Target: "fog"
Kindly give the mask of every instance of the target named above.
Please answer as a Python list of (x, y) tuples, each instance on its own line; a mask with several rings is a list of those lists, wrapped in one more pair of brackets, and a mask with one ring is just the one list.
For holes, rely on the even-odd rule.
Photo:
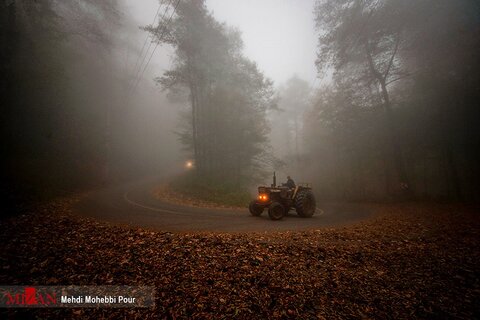
[(285, 83), (289, 78), (295, 74), (313, 84), (316, 78), (316, 71), (314, 64), (316, 57), (316, 36), (313, 11), (314, 5), (314, 0), (298, 1), (291, 0), (243, 1), (234, 1), (210, 0), (206, 3), (217, 19), (239, 29), (242, 34), (242, 38), (245, 44), (245, 54), (259, 65), (260, 69), (278, 85)]
[[(244, 44), (244, 52), (246, 56), (256, 63), (261, 71), (274, 82), (274, 85), (279, 91), (291, 77), (298, 77), (305, 80), (312, 87), (319, 84), (315, 64), (317, 44), (314, 17), (314, 0), (297, 2), (292, 0), (282, 1), (221, 1), (209, 0), (205, 4), (217, 20), (239, 30)], [(268, 117), (274, 128), (270, 137), (274, 154), (278, 157), (285, 157), (292, 153), (292, 142), (285, 127), (289, 121), (282, 112), (272, 112)], [(153, 56), (146, 73), (141, 80), (143, 90), (147, 88), (159, 91), (152, 80), (155, 76), (160, 75), (172, 65), (172, 51), (171, 47), (163, 45), (158, 48)], [(124, 0), (125, 11), (131, 15), (132, 25), (144, 26), (152, 22), (158, 8), (158, 0), (136, 1), (130, 1)], [(129, 36), (124, 39), (130, 44), (125, 54), (126, 58), (126, 67), (133, 71), (146, 36), (144, 31), (131, 28)], [(308, 178), (291, 163), (279, 169), (282, 176), (292, 173), (304, 180)], [(165, 100), (162, 105), (157, 104), (157, 108), (169, 119), (173, 107)], [(166, 125), (162, 134), (171, 137), (173, 130), (172, 126)], [(162, 93), (155, 92), (159, 100)], [(280, 125), (284, 128), (277, 132)], [(178, 155), (177, 159), (181, 159), (182, 155)], [(135, 99), (141, 99), (141, 94)], [(179, 151), (172, 148), (172, 152)]]
[(478, 212), (480, 195), (480, 0), (0, 0), (0, 283), (0, 319), (67, 319), (77, 316), (87, 319), (214, 319), (233, 319), (478, 318), (480, 239)]
[(282, 181), (288, 173), (300, 181), (313, 183), (321, 198), (346, 200), (427, 199), (476, 199), (478, 147), (478, 54), (478, 5), (471, 1), (386, 1), (346, 2), (343, 7), (333, 0), (283, 1), (187, 0), (160, 1), (155, 0), (59, 1), (42, 0), (35, 3), (20, 0), (2, 4), (2, 54), (3, 64), (2, 94), (5, 111), (2, 115), (2, 136), (4, 149), (2, 189), (18, 191), (8, 193), (12, 204), (17, 197), (40, 199), (56, 195), (61, 191), (77, 191), (155, 176), (173, 176), (187, 172), (184, 163), (191, 160), (193, 181), (219, 186), (234, 193), (268, 181), (275, 170)]
[[(313, 84), (317, 77), (314, 65), (316, 57), (316, 36), (313, 10), (315, 0), (298, 1), (290, 0), (245, 1), (229, 0), (209, 0), (205, 3), (216, 19), (240, 30), (245, 45), (244, 50), (245, 54), (259, 65), (260, 69), (278, 85), (282, 84), (295, 74)], [(147, 24), (152, 21), (158, 6), (157, 0), (132, 1), (124, 0), (124, 4), (134, 20), (139, 26)], [(168, 58), (169, 50), (163, 47), (154, 57), (151, 70), (160, 72), (168, 67), (169, 60)], [(136, 36), (135, 42), (137, 50), (141, 48), (144, 35), (139, 32)]]

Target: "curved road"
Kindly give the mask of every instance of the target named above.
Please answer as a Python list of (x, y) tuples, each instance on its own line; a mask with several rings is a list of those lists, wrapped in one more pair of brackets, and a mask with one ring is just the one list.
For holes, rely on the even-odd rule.
[(353, 223), (366, 218), (371, 213), (366, 209), (354, 204), (330, 205), (324, 206), (311, 218), (300, 218), (293, 212), (279, 221), (271, 221), (265, 211), (261, 217), (252, 217), (247, 210), (215, 209), (184, 206), (163, 202), (153, 197), (152, 192), (153, 188), (161, 183), (158, 179), (121, 185), (102, 189), (92, 192), (78, 203), (74, 209), (78, 214), (121, 225), (165, 231), (181, 232), (200, 231), (233, 232), (249, 232), (300, 230), (315, 229), (323, 227), (343, 225)]

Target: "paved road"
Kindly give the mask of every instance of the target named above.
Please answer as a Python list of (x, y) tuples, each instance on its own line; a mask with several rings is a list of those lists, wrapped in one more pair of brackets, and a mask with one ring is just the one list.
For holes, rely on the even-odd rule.
[(320, 206), (322, 210), (318, 210), (312, 218), (300, 218), (293, 212), (279, 221), (271, 221), (265, 211), (261, 217), (254, 217), (249, 214), (248, 209), (242, 210), (212, 209), (183, 206), (162, 202), (152, 196), (152, 189), (161, 182), (157, 180), (151, 180), (126, 184), (94, 191), (78, 203), (75, 208), (76, 213), (117, 224), (163, 231), (179, 232), (202, 231), (233, 232), (241, 232), (252, 231), (256, 232), (269, 231), (304, 230), (349, 224), (365, 219), (371, 213), (366, 209), (355, 204), (330, 205)]

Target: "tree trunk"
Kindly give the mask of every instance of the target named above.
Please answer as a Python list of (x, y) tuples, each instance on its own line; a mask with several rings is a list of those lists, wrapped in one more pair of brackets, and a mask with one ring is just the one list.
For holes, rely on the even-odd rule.
[(380, 73), (375, 66), (368, 41), (365, 38), (365, 48), (369, 69), (374, 79), (377, 80), (380, 85), (383, 102), (383, 106), (385, 113), (385, 119), (386, 127), (392, 153), (393, 160), (395, 168), (400, 184), (401, 189), (403, 194), (408, 197), (412, 197), (412, 187), (407, 175), (401, 146), (398, 140), (394, 116), (388, 91), (386, 80), (388, 76), (390, 68), (394, 60), (395, 55), (398, 49), (400, 39), (398, 36), (395, 46), (394, 51), (389, 61), (389, 64), (384, 74)]
[[(14, 108), (13, 105), (15, 99), (13, 94), (14, 88), (14, 65), (14, 59), (16, 52), (17, 41), (16, 18), (16, 4), (13, 2), (5, 8), (6, 12), (5, 33), (5, 42), (3, 50), (3, 69), (4, 74), (2, 86), (1, 99), (5, 101), (1, 105), (5, 108), (2, 112), (2, 116), (6, 121), (2, 122), (2, 126), (9, 127), (8, 121), (10, 118), (10, 114)], [(2, 5), (6, 5), (8, 3), (4, 1)]]
[[(448, 169), (446, 170), (447, 178), (448, 191), (448, 195), (455, 200), (462, 200), (462, 193), (461, 189), (460, 180), (455, 160), (453, 149), (453, 143), (451, 135), (447, 133), (450, 132), (450, 120), (448, 116), (446, 103), (440, 104), (443, 125), (442, 136), (444, 146), (443, 151)], [(454, 92), (458, 94), (456, 94), (456, 98), (452, 96), (451, 103), (457, 106), (458, 110), (461, 110), (461, 104), (459, 101), (460, 93), (459, 95), (457, 87), (454, 87)], [(453, 188), (453, 196), (452, 193), (452, 186)]]
[(299, 132), (298, 125), (298, 117), (295, 113), (294, 118), (294, 123), (295, 139), (294, 144), (295, 142), (295, 153), (296, 167), (298, 171), (300, 168), (300, 162), (299, 147), (298, 130)]
[(206, 134), (205, 129), (206, 127), (204, 123), (205, 119), (204, 92), (203, 88), (198, 84), (195, 85), (196, 91), (196, 130), (197, 134), (196, 138), (197, 144), (197, 169), (198, 173), (204, 177), (206, 176), (207, 164), (207, 157)]
[[(6, 155), (10, 153), (14, 144), (13, 129), (11, 122), (12, 116), (15, 109), (16, 97), (14, 68), (16, 51), (19, 38), (17, 31), (17, 20), (16, 5), (14, 2), (9, 4), (6, 0), (2, 2), (2, 20), (5, 19), (1, 26), (6, 28), (0, 32), (5, 33), (2, 36), (2, 60), (0, 63), (3, 76), (1, 81), (0, 96), (0, 104), (2, 108), (0, 115), (0, 119), (2, 146), (3, 155)], [(8, 163), (7, 159), (3, 157), (2, 160)], [(7, 168), (3, 163), (2, 169)]]
[(190, 95), (191, 109), (192, 115), (191, 113), (192, 120), (191, 118), (192, 124), (192, 142), (194, 153), (194, 157), (196, 161), (197, 159), (197, 144), (196, 123), (196, 101), (195, 94), (193, 86), (193, 84), (190, 84)]
[(383, 99), (383, 104), (384, 108), (389, 140), (390, 140), (390, 146), (392, 150), (392, 154), (397, 175), (399, 179), (403, 189), (405, 195), (410, 196), (412, 195), (412, 191), (410, 182), (408, 176), (406, 172), (405, 164), (403, 154), (401, 146), (398, 141), (397, 132), (395, 124), (395, 121), (388, 92), (384, 78), (379, 80), (381, 87), (381, 91)]
[(193, 58), (191, 54), (187, 54), (188, 81), (188, 84), (190, 92), (191, 113), (192, 137), (193, 154), (196, 170), (197, 168), (197, 172), (201, 166), (201, 161), (199, 155), (198, 128), (198, 93), (196, 81), (196, 75), (192, 69), (193, 63)]

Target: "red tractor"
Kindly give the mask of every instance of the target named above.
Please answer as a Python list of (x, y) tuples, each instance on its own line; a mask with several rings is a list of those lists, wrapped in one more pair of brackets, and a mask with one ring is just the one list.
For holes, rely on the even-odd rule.
[(276, 185), (276, 177), (274, 172), (273, 183), (270, 187), (264, 186), (258, 186), (258, 198), (250, 202), (249, 209), (250, 213), (254, 216), (260, 216), (263, 212), (265, 208), (268, 208), (268, 213), (271, 220), (281, 220), (288, 212), (293, 207), (300, 217), (311, 218), (316, 210), (316, 201), (312, 189), (308, 184), (304, 184), (297, 186), (294, 188), (289, 188), (283, 185), (278, 187)]

